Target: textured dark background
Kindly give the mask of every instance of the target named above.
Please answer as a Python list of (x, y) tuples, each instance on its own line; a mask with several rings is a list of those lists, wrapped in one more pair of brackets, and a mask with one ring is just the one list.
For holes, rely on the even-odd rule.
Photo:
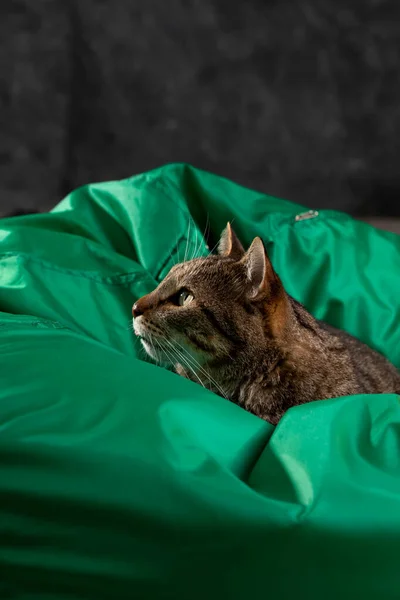
[(83, 183), (125, 177), (171, 161), (183, 161), (226, 176), (248, 186), (311, 206), (346, 210), (356, 215), (400, 216), (400, 0), (203, 0), (0, 0), (0, 213), (17, 208), (48, 209), (70, 190)]

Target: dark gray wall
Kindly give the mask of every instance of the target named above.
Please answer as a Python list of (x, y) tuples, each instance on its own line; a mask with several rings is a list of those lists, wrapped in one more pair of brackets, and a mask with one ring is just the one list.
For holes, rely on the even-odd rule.
[(0, 213), (16, 207), (48, 209), (72, 188), (87, 182), (125, 177), (171, 161), (184, 161), (229, 177), (245, 185), (312, 206), (338, 208), (357, 214), (400, 215), (400, 2), (396, 0), (248, 0), (239, 3), (232, 0), (0, 0)]

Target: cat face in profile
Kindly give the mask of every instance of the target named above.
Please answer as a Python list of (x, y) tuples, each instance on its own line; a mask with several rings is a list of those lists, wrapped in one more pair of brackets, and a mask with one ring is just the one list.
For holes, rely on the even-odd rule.
[[(275, 299), (279, 301), (280, 284), (266, 255), (262, 241), (257, 237), (246, 253), (233, 231), (229, 224), (221, 236), (218, 254), (196, 259), (174, 266), (166, 277), (154, 291), (139, 300), (133, 307), (134, 329), (148, 354), (156, 360), (179, 366), (190, 374), (194, 372), (202, 380), (209, 369), (233, 362), (248, 362), (255, 349), (255, 339), (259, 351), (263, 338), (267, 339), (265, 327), (267, 323), (263, 301), (269, 294), (271, 310), (277, 310)], [(276, 314), (275, 324), (280, 320)]]
[(177, 373), (202, 385), (276, 425), (287, 408), (315, 400), (364, 393), (400, 393), (400, 373), (385, 358), (348, 334), (316, 319), (299, 303), (286, 293), (278, 276), (274, 270), (260, 238), (255, 238), (246, 253), (228, 223), (221, 237), (218, 254), (192, 260), (176, 265), (154, 291), (138, 300), (133, 307), (134, 329), (148, 354), (155, 360), (174, 366)]

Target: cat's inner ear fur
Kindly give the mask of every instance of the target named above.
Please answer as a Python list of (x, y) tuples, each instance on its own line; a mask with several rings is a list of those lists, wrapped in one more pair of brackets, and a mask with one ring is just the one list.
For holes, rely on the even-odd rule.
[(259, 237), (256, 237), (242, 259), (242, 262), (245, 266), (249, 283), (249, 297), (253, 300), (259, 300), (264, 296), (269, 295), (279, 282), (278, 278), (267, 255), (263, 242)]
[(218, 255), (231, 258), (235, 260), (240, 260), (245, 253), (244, 249), (241, 243), (232, 228), (229, 222), (228, 222), (226, 227), (222, 233), (221, 236), (218, 248)]

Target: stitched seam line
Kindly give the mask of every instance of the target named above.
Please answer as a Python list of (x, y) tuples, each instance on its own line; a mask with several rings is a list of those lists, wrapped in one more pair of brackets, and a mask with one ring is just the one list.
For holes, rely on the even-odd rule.
[[(74, 277), (87, 279), (99, 283), (110, 285), (125, 285), (133, 281), (139, 281), (147, 279), (151, 279), (151, 275), (147, 273), (143, 273), (125, 272), (107, 276), (102, 276), (96, 273), (89, 273), (81, 271), (59, 267), (38, 258), (25, 253), (20, 253), (9, 252), (0, 254), (0, 262), (3, 258), (20, 257), (27, 262), (32, 262), (41, 266), (45, 269), (65, 274)], [(123, 281), (118, 281), (118, 279), (123, 279)]]
[(72, 331), (67, 326), (63, 325), (57, 321), (41, 320), (36, 319), (31, 321), (27, 320), (25, 321), (17, 320), (13, 320), (5, 322), (0, 322), (0, 329), (14, 329), (16, 325), (22, 327), (26, 326), (31, 327), (43, 327), (44, 329), (59, 330), (65, 330)]

